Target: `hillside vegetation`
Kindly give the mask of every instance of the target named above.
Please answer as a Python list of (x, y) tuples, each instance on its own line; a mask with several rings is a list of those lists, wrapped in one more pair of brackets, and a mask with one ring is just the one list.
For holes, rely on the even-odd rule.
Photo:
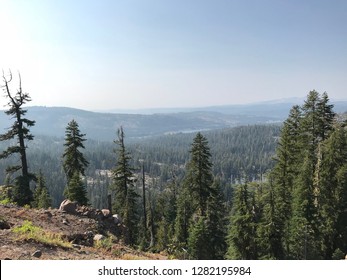
[[(17, 127), (20, 121), (14, 123), (11, 131), (1, 136), (3, 152), (0, 168), (7, 171), (2, 178), (4, 185), (0, 194), (1, 203), (8, 209), (14, 203), (23, 207), (20, 212), (35, 208), (57, 207), (64, 198), (76, 201), (81, 210), (78, 221), (83, 224), (84, 216), (88, 217), (94, 228), (90, 230), (94, 236), (100, 233), (106, 236), (105, 246), (111, 251), (121, 244), (142, 252), (161, 253), (174, 258), (214, 259), (340, 259), (347, 253), (347, 228), (346, 221), (347, 199), (347, 140), (346, 117), (336, 114), (327, 94), (311, 91), (302, 105), (293, 105), (283, 125), (251, 125), (189, 133), (171, 133), (159, 136), (128, 140), (126, 131), (121, 125), (114, 133), (113, 142), (90, 140), (75, 119), (70, 120), (65, 128), (65, 137), (39, 136), (31, 137), (29, 131), (35, 122), (26, 120), (32, 126), (23, 128)], [(38, 232), (45, 236), (53, 236), (50, 232), (36, 223), (24, 220), (11, 234)], [(108, 219), (91, 217), (87, 205), (100, 209), (106, 208), (117, 216), (117, 226), (107, 226)], [(18, 158), (8, 156), (16, 153), (25, 156), (29, 163), (29, 169), (25, 174), (19, 172), (25, 168), (18, 164)], [(57, 247), (68, 250), (72, 243), (64, 234), (52, 234), (63, 242)], [(23, 139), (16, 132), (21, 129), (30, 136)], [(16, 136), (27, 145), (16, 146)], [(10, 224), (4, 216), (4, 231)], [(51, 210), (50, 217), (62, 215)], [(63, 217), (65, 227), (72, 224)], [(33, 237), (21, 237), (21, 240), (30, 241)], [(100, 213), (99, 209), (90, 213)]]

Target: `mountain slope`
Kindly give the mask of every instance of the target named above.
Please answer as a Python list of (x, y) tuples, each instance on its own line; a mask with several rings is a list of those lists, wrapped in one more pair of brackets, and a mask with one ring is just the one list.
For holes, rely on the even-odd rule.
[[(190, 109), (186, 112), (146, 114), (133, 114), (99, 113), (71, 108), (59, 107), (28, 107), (27, 118), (37, 121), (35, 125), (31, 130), (34, 135), (46, 135), (60, 137), (64, 136), (65, 129), (69, 121), (75, 119), (79, 124), (81, 131), (87, 135), (86, 137), (91, 139), (98, 140), (111, 141), (116, 138), (117, 129), (122, 125), (128, 139), (154, 136), (173, 133), (202, 131), (252, 124), (259, 124), (279, 122), (283, 121), (287, 116), (289, 110), (294, 103), (286, 102), (261, 103), (245, 105), (234, 105), (210, 107), (195, 109)], [(11, 124), (11, 120), (0, 110), (0, 133), (4, 133)], [(343, 112), (347, 111), (347, 102), (341, 101), (335, 103), (335, 112)]]

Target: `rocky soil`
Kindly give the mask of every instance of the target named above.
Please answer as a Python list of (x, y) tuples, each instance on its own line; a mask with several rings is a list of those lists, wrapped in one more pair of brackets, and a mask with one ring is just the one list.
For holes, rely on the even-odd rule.
[[(83, 208), (77, 209), (77, 213), (69, 214), (64, 211), (53, 209), (44, 210), (23, 208), (12, 205), (0, 205), (0, 260), (8, 259), (17, 260), (29, 259), (70, 260), (94, 260), (117, 259), (166, 259), (165, 255), (157, 254), (153, 254), (136, 250), (123, 245), (120, 241), (114, 239), (122, 230), (122, 225), (115, 223), (112, 217), (105, 217), (101, 211), (93, 209)], [(22, 225), (26, 221), (31, 221), (33, 225), (41, 228), (46, 232), (60, 234), (63, 238), (63, 240), (71, 244), (71, 248), (68, 248), (56, 245), (47, 245), (34, 240), (19, 238), (19, 235), (12, 230)], [(109, 236), (113, 236), (113, 242), (105, 246), (96, 246), (96, 238), (101, 235), (105, 237)]]

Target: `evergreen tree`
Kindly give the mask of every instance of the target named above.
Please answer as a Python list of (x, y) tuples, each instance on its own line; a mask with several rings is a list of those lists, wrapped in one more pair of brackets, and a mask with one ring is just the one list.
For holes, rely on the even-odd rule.
[(52, 200), (47, 189), (45, 180), (41, 171), (41, 169), (37, 178), (37, 183), (34, 195), (33, 207), (46, 209), (52, 206)]
[(265, 201), (264, 215), (261, 229), (263, 236), (262, 242), (266, 249), (263, 253), (269, 258), (282, 259), (285, 257), (285, 253), (288, 249), (289, 236), (288, 232), (289, 226), (289, 221), (292, 214), (292, 205), (294, 181), (299, 172), (301, 157), (301, 126), (302, 114), (299, 106), (293, 106), (281, 130), (281, 134), (276, 151), (275, 164), (269, 175), (269, 186), (264, 197)]
[[(191, 151), (190, 149), (191, 158), (187, 166), (186, 176), (183, 181), (183, 185), (178, 197), (177, 204), (177, 214), (175, 224), (175, 234), (176, 240), (183, 249), (188, 245), (188, 252), (192, 258), (203, 259), (219, 259), (223, 257), (225, 253), (225, 233), (226, 235), (225, 224), (226, 210), (218, 181), (213, 184), (211, 156), (207, 139), (200, 133), (197, 134), (193, 140)], [(204, 246), (200, 245), (204, 242)]]
[[(329, 99), (326, 93), (320, 94), (314, 90), (309, 92), (307, 98), (302, 106), (294, 106), (291, 110), (288, 118), (284, 123), (281, 131), (281, 135), (276, 153), (276, 163), (270, 174), (270, 185), (265, 197), (269, 203), (265, 204), (260, 232), (263, 247), (266, 255), (272, 258), (291, 258), (308, 259), (323, 258), (319, 251), (321, 242), (320, 213), (321, 187), (321, 162), (324, 158), (324, 151), (322, 151), (322, 143), (332, 134), (335, 115), (333, 111), (333, 106), (329, 104)], [(268, 236), (267, 243), (263, 238)]]
[(320, 143), (327, 139), (333, 129), (333, 126), (335, 115), (333, 111), (333, 105), (330, 105), (328, 96), (325, 92), (322, 96), (316, 91), (310, 91), (304, 104), (302, 107), (303, 112), (303, 116), (301, 124), (301, 134), (302, 144), (301, 149), (302, 151), (301, 156), (306, 154), (311, 162), (312, 169), (306, 175), (312, 178), (315, 176), (315, 167), (318, 161), (319, 147)]
[(79, 205), (88, 205), (88, 201), (86, 188), (84, 183), (78, 171), (77, 170), (69, 181), (64, 191), (64, 196), (70, 200), (72, 201), (76, 201)]
[(213, 181), (212, 173), (211, 169), (212, 167), (210, 150), (207, 139), (200, 133), (197, 133), (193, 141), (191, 150), (190, 152), (191, 156), (191, 160), (188, 164), (187, 170), (187, 174), (185, 180), (185, 184), (191, 194), (192, 198), (191, 204), (193, 204), (194, 210), (198, 215), (204, 216), (206, 212), (207, 206), (207, 201), (212, 189), (211, 188)]
[(137, 201), (139, 197), (135, 190), (135, 180), (133, 172), (133, 169), (130, 165), (131, 156), (126, 150), (124, 140), (125, 136), (122, 126), (118, 131), (118, 140), (114, 142), (118, 145), (117, 154), (118, 158), (116, 167), (113, 170), (113, 184), (112, 188), (115, 192), (115, 196), (113, 210), (116, 213), (120, 215), (127, 230), (125, 237), (125, 242), (128, 244), (135, 244), (137, 240), (137, 228), (139, 220), (138, 209), (138, 205)]
[(63, 155), (63, 167), (67, 178), (67, 182), (69, 182), (75, 174), (76, 172), (81, 175), (85, 177), (85, 169), (89, 163), (83, 154), (79, 149), (85, 149), (84, 142), (86, 141), (85, 134), (81, 134), (78, 123), (74, 119), (68, 123), (66, 128), (65, 135), (65, 141), (64, 145), (65, 149)]
[(317, 232), (316, 209), (314, 203), (313, 178), (311, 174), (313, 166), (307, 151), (300, 173), (299, 172), (293, 193), (293, 210), (290, 222), (290, 227), (289, 254), (289, 258), (298, 259), (318, 259), (319, 257), (318, 251)]
[(217, 178), (212, 185), (212, 189), (207, 203), (206, 220), (205, 219), (206, 227), (206, 231), (205, 235), (207, 236), (206, 245), (205, 245), (208, 249), (208, 259), (223, 259), (225, 255), (227, 247), (226, 241), (227, 231), (227, 213), (225, 204), (225, 200), (222, 194), (220, 187), (221, 182)]
[(301, 124), (300, 122), (301, 136), (300, 151), (296, 153), (301, 160), (297, 160), (296, 163), (300, 170), (294, 182), (293, 197), (293, 211), (291, 219), (290, 231), (290, 249), (289, 256), (293, 258), (306, 259), (319, 259), (324, 257), (320, 250), (321, 244), (320, 213), (321, 185), (320, 180), (321, 173), (320, 168), (322, 159), (324, 159), (324, 153), (322, 150), (322, 144), (329, 136), (333, 130), (333, 125), (335, 114), (333, 111), (333, 106), (329, 104), (329, 100), (326, 92), (321, 96), (317, 91), (310, 91), (302, 108), (303, 114)]
[(274, 179), (270, 174), (268, 185), (268, 189), (265, 194), (262, 198), (264, 204), (263, 211), (263, 217), (261, 221), (258, 226), (259, 244), (260, 258), (265, 259), (284, 259), (285, 257), (284, 251), (285, 251), (284, 245), (285, 245), (284, 241), (285, 235), (285, 230), (289, 229), (287, 225), (286, 227), (287, 219), (291, 218), (289, 217), (287, 212), (281, 212), (285, 209), (284, 205), (281, 205), (283, 202), (282, 198), (277, 198), (275, 189), (274, 184)]
[(233, 209), (230, 223), (230, 227), (228, 237), (228, 241), (229, 245), (227, 254), (227, 258), (232, 259), (239, 259), (250, 260), (258, 258), (257, 245), (257, 239), (255, 219), (255, 214), (253, 210), (254, 205), (252, 205), (250, 195), (247, 184), (244, 184), (237, 187), (233, 202)]
[(31, 101), (29, 94), (22, 91), (20, 74), (19, 77), (19, 88), (14, 96), (11, 92), (9, 85), (12, 80), (12, 74), (10, 71), (8, 79), (3, 73), (4, 84), (2, 87), (5, 93), (5, 96), (9, 99), (8, 106), (10, 107), (5, 113), (15, 119), (15, 121), (8, 132), (0, 135), (0, 141), (5, 141), (17, 138), (17, 144), (9, 147), (0, 154), (0, 159), (7, 158), (15, 153), (20, 155), (21, 164), (16, 166), (11, 166), (6, 169), (7, 174), (12, 174), (20, 170), (21, 170), (21, 174), (15, 178), (15, 186), (12, 193), (12, 200), (21, 206), (26, 205), (30, 205), (33, 199), (33, 195), (30, 186), (30, 182), (35, 178), (34, 174), (30, 173), (27, 160), (26, 149), (27, 149), (26, 142), (27, 141), (33, 140), (33, 136), (30, 132), (30, 127), (34, 126), (35, 122), (24, 117), (28, 110), (23, 109), (23, 105)]
[(52, 206), (52, 200), (47, 188), (43, 188), (41, 194), (38, 199), (38, 201), (37, 208), (41, 208), (46, 209)]
[(344, 174), (347, 163), (347, 134), (345, 130), (337, 124), (336, 128), (327, 140), (323, 142), (319, 159), (316, 169), (316, 183), (319, 190), (317, 205), (319, 212), (319, 218), (320, 226), (319, 230), (322, 244), (321, 250), (321, 254), (324, 259), (331, 259), (334, 253), (337, 249), (341, 250), (346, 249), (344, 245), (340, 246), (339, 242), (341, 236), (347, 236), (346, 228), (347, 222), (343, 221), (346, 216), (347, 205), (346, 194), (346, 186), (345, 182), (341, 184), (344, 180), (345, 175)]
[(74, 120), (71, 120), (66, 128), (65, 137), (65, 141), (64, 146), (66, 147), (63, 154), (63, 167), (66, 175), (67, 181), (67, 185), (64, 191), (64, 196), (69, 199), (73, 201), (77, 201), (80, 205), (88, 205), (87, 193), (83, 182), (81, 176), (85, 176), (85, 169), (89, 163), (85, 158), (83, 154), (79, 149), (85, 149), (83, 142), (87, 140), (84, 138), (85, 134), (81, 134), (78, 123)]
[(187, 243), (193, 215), (198, 216), (205, 216), (207, 207), (207, 201), (210, 194), (212, 182), (213, 182), (211, 170), (212, 165), (210, 159), (211, 156), (207, 140), (201, 133), (197, 133), (192, 143), (190, 152), (191, 158), (187, 165), (186, 175), (183, 181), (183, 185), (178, 197), (177, 206), (177, 212), (175, 229), (176, 233), (175, 234), (177, 241), (183, 244)]
[(176, 183), (174, 182), (168, 185), (163, 191), (159, 193), (157, 198), (155, 202), (156, 206), (158, 228), (156, 234), (157, 245), (156, 248), (160, 251), (167, 250), (172, 244), (172, 240), (174, 239), (175, 223), (177, 209), (176, 196)]
[(323, 141), (327, 139), (334, 128), (333, 126), (336, 115), (332, 108), (335, 107), (331, 104), (329, 104), (329, 99), (328, 95), (325, 91), (321, 96), (319, 101), (318, 102), (317, 106), (319, 118), (318, 120), (319, 128), (319, 133), (320, 141)]
[(197, 218), (197, 221), (194, 221), (190, 224), (188, 242), (188, 252), (192, 259), (202, 260), (205, 259), (211, 259), (210, 256), (210, 247), (208, 246), (209, 240), (206, 225), (207, 222), (205, 216), (201, 216)]
[(336, 229), (338, 233), (336, 236), (335, 247), (339, 249), (334, 250), (337, 251), (340, 249), (343, 252), (347, 252), (347, 195), (347, 165), (345, 162), (339, 169), (336, 174), (337, 184), (337, 191), (336, 191), (338, 199), (338, 208), (339, 214), (337, 220), (337, 227)]
[(185, 247), (188, 239), (189, 233), (189, 229), (192, 215), (193, 215), (192, 199), (191, 194), (188, 189), (189, 188), (182, 187), (182, 188), (179, 193), (179, 195), (177, 199), (177, 215), (175, 221), (175, 240), (178, 244), (179, 247)]

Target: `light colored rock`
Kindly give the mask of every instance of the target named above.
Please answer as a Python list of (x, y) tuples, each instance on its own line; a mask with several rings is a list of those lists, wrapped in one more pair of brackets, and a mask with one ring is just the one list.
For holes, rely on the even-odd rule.
[(118, 214), (116, 214), (112, 215), (112, 216), (114, 220), (115, 224), (119, 224), (122, 223), (122, 219), (121, 218)]
[(63, 211), (70, 214), (76, 214), (77, 203), (75, 202), (73, 202), (67, 199), (65, 199), (60, 205), (59, 210), (62, 211)]
[(93, 239), (95, 241), (99, 241), (105, 239), (105, 238), (106, 237), (101, 234), (96, 234)]
[(104, 217), (107, 218), (111, 216), (111, 213), (109, 209), (103, 209), (101, 210)]

